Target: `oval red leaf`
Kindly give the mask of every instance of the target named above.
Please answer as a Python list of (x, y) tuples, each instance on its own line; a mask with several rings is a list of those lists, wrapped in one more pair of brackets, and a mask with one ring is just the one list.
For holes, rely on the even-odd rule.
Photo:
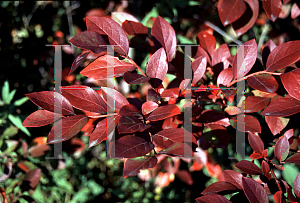
[[(49, 144), (58, 143), (67, 140), (71, 138), (75, 135), (80, 132), (81, 129), (85, 126), (88, 121), (88, 117), (87, 117), (83, 115), (77, 115), (73, 116), (70, 116), (66, 118), (63, 118), (55, 123), (48, 135), (47, 139), (47, 143)], [(56, 134), (54, 134), (54, 129), (58, 129), (57, 130)], [(61, 133), (61, 134), (59, 133), (60, 131)]]
[(282, 203), (282, 196), (281, 198), (282, 194), (282, 191), (277, 191), (274, 195), (274, 197), (275, 203)]
[(154, 147), (154, 145), (146, 140), (140, 137), (132, 135), (126, 135), (115, 141), (114, 146), (115, 151), (115, 155), (116, 157), (133, 158), (140, 156), (143, 156), (149, 153)]
[(226, 198), (220, 195), (214, 194), (212, 195), (207, 195), (200, 197), (196, 198), (197, 203), (231, 203), (231, 201), (230, 201)]
[(28, 185), (32, 188), (30, 189), (35, 189), (37, 185), (39, 182), (41, 175), (41, 169), (39, 168), (37, 169), (32, 170), (27, 173), (26, 172), (25, 179), (25, 184), (30, 184)]
[[(117, 111), (121, 111), (119, 110), (125, 105), (129, 104), (129, 103), (125, 97), (119, 92), (114, 89), (105, 87), (101, 87), (101, 90), (102, 96), (105, 102), (112, 108)], [(108, 102), (109, 101), (111, 102)]]
[(76, 57), (72, 64), (71, 69), (69, 73), (69, 75), (73, 73), (85, 59), (90, 52), (91, 51), (86, 51), (88, 52), (85, 52), (80, 55)]
[(210, 55), (211, 56), (212, 56), (216, 48), (216, 40), (214, 36), (209, 33), (205, 31), (201, 31), (197, 34), (197, 38), (199, 42), (201, 47), (207, 51)]
[(290, 119), (289, 118), (277, 117), (269, 116), (265, 116), (266, 123), (267, 123), (273, 135), (275, 135), (281, 132), (281, 130), (283, 130), (287, 125)]
[(149, 89), (147, 93), (146, 100), (149, 101), (157, 102), (161, 100), (161, 98), (160, 94), (155, 91), (156, 90), (150, 89)]
[(128, 20), (126, 20), (122, 23), (122, 27), (127, 34), (132, 35), (146, 35), (147, 37), (148, 33), (148, 28), (142, 24), (141, 23)]
[(244, 108), (245, 108), (244, 111), (246, 113), (251, 113), (255, 112), (260, 111), (266, 107), (269, 103), (270, 102), (270, 98), (264, 97), (253, 96), (249, 96), (245, 99), (244, 104), (245, 105)]
[(207, 57), (201, 56), (199, 57), (192, 62), (191, 65), (193, 72), (193, 77), (192, 84), (196, 84), (202, 77), (204, 74), (206, 70), (207, 61), (206, 58)]
[(219, 63), (223, 62), (223, 69), (227, 69), (229, 65), (229, 63), (227, 59), (227, 58), (231, 57), (231, 54), (227, 44), (222, 44), (218, 49), (213, 52), (212, 59), (212, 66), (214, 66), (218, 64)]
[(224, 170), (224, 177), (226, 181), (226, 182), (230, 183), (239, 189), (243, 189), (242, 183), (242, 179), (243, 175), (242, 174), (232, 170)]
[(262, 153), (264, 150), (264, 144), (260, 137), (257, 135), (251, 132), (249, 132), (248, 136), (248, 140), (251, 147), (255, 152), (262, 154)]
[[(251, 11), (248, 9), (246, 9), (245, 13), (238, 20), (232, 23), (233, 29), (234, 27), (235, 32), (238, 37), (245, 33), (246, 32), (251, 28), (252, 28), (256, 21), (259, 14), (259, 2), (256, 0), (244, 0), (250, 7)], [(247, 19), (247, 20), (246, 22), (245, 19)], [(248, 20), (249, 19), (250, 17), (250, 20)]]
[(147, 125), (142, 122), (142, 121), (137, 118), (133, 116), (123, 116), (119, 119), (118, 126), (118, 130), (120, 134), (133, 133), (138, 131), (141, 132), (145, 130), (150, 127), (151, 127), (151, 125)]
[(212, 124), (218, 124), (226, 127), (230, 125), (229, 120), (229, 118), (222, 112), (217, 111), (213, 110), (205, 110), (201, 112), (200, 120), (205, 124), (203, 125)]
[(258, 75), (252, 76), (248, 78), (247, 77), (247, 82), (252, 88), (265, 92), (274, 93), (276, 92), (278, 88), (278, 84), (276, 80), (272, 75), (268, 74), (262, 74)]
[(213, 183), (203, 190), (201, 194), (205, 195), (214, 194), (220, 193), (225, 194), (231, 193), (238, 190), (239, 189), (230, 183), (224, 181), (220, 181), (218, 182)]
[(94, 112), (102, 114), (106, 114), (107, 111), (107, 107), (104, 100), (103, 99), (95, 90), (87, 86), (79, 85), (73, 85), (71, 86), (62, 87), (61, 89), (62, 95), (69, 100), (72, 105), (73, 106), (78, 109), (91, 112)]
[(167, 57), (164, 49), (162, 48), (160, 48), (153, 54), (149, 61), (147, 65), (146, 72), (147, 76), (151, 78), (157, 78), (163, 81), (167, 73), (168, 69)]
[(276, 101), (270, 103), (261, 113), (261, 115), (268, 116), (282, 117), (292, 115), (297, 113), (300, 112), (300, 101), (295, 99), (291, 97), (288, 98), (284, 97), (286, 98), (281, 98), (276, 100)]
[[(256, 133), (254, 132), (261, 133), (261, 127), (259, 121), (254, 117), (250, 115), (245, 115), (241, 114), (243, 115), (239, 115), (232, 118), (230, 120), (234, 121), (233, 127), (238, 130), (242, 132), (251, 132)], [(239, 125), (236, 124), (239, 123)]]
[(173, 156), (182, 156), (184, 157), (193, 156), (193, 152), (192, 149), (189, 144), (180, 142), (175, 142), (175, 143), (166, 149), (163, 150), (158, 153), (159, 154), (167, 154)]
[(134, 105), (130, 104), (126, 105), (125, 105), (120, 109), (119, 114), (121, 116), (127, 115), (128, 116), (137, 116), (137, 117), (141, 116), (140, 112)]
[(245, 177), (242, 178), (243, 188), (244, 192), (248, 199), (250, 203), (269, 203), (269, 201), (267, 193), (263, 187), (257, 182), (251, 178)]
[(282, 44), (276, 47), (270, 54), (267, 60), (267, 66), (266, 64), (267, 70), (267, 71), (271, 71), (270, 72), (278, 70), (290, 65), (296, 62), (300, 59), (300, 40), (296, 40), (298, 41), (290, 41)]
[(86, 22), (87, 30), (89, 31), (93, 31), (98, 33), (101, 35), (107, 35), (109, 40), (110, 45), (115, 45), (114, 50), (120, 54), (123, 55), (127, 56), (129, 49), (129, 42), (126, 33), (118, 23), (111, 19), (106, 17), (101, 17), (90, 16), (86, 17)]
[(127, 82), (129, 84), (139, 84), (144, 83), (149, 81), (150, 79), (149, 77), (145, 77), (142, 75), (136, 73), (126, 72), (125, 72), (123, 77), (124, 77), (125, 82)]
[(274, 153), (276, 157), (280, 162), (284, 160), (285, 160), (288, 155), (289, 151), (289, 143), (288, 139), (284, 136), (283, 136), (276, 142), (275, 146)]
[(80, 73), (85, 76), (91, 78), (95, 80), (103, 80), (109, 78), (119, 77), (124, 75), (125, 72), (135, 70), (136, 68), (134, 65), (120, 60), (116, 57), (114, 57), (109, 55), (105, 55), (98, 58), (83, 69)]
[(284, 74), (280, 75), (282, 83), (283, 83), (284, 87), (289, 94), (291, 96), (298, 100), (300, 100), (300, 69), (296, 69), (294, 70)]
[[(97, 124), (92, 134), (90, 134), (89, 144), (89, 148), (94, 146), (98, 144), (107, 139), (107, 136), (113, 135), (111, 134), (107, 135), (107, 129), (115, 129), (117, 122), (115, 122), (116, 118), (115, 116), (114, 118), (108, 117), (110, 118), (106, 118), (99, 122)], [(110, 131), (109, 133), (111, 133)]]
[(145, 115), (150, 113), (156, 109), (159, 105), (156, 103), (152, 101), (148, 101), (144, 103), (143, 102), (142, 109), (142, 113)]
[(150, 157), (146, 159), (145, 158), (135, 159), (128, 159), (124, 162), (124, 166), (123, 171), (124, 176), (134, 176), (140, 172), (140, 170), (152, 168), (156, 166), (157, 162), (157, 158), (155, 157)]
[(244, 160), (237, 162), (235, 165), (238, 169), (245, 173), (246, 173), (250, 175), (261, 175), (262, 173), (261, 169), (255, 164), (253, 162), (245, 160)]
[(169, 105), (161, 106), (159, 107), (152, 112), (147, 119), (147, 120), (152, 121), (162, 120), (169, 117), (180, 114), (181, 113), (179, 108), (174, 104), (167, 104)]
[(92, 31), (84, 31), (74, 36), (76, 37), (71, 38), (70, 41), (74, 46), (81, 48), (90, 50), (96, 54), (107, 51), (107, 48), (104, 46), (98, 46), (100, 45), (104, 45), (108, 43), (101, 35), (96, 32)]
[(228, 68), (223, 70), (222, 70), (218, 76), (217, 81), (217, 86), (219, 86), (221, 84), (225, 86), (226, 86), (232, 81), (233, 77), (233, 75), (232, 68)]
[(286, 160), (284, 161), (288, 163), (300, 164), (300, 153), (297, 153), (293, 155)]
[(264, 174), (266, 174), (270, 172), (270, 167), (268, 163), (264, 160), (262, 162), (262, 170)]
[(264, 0), (263, 3), (263, 7), (266, 13), (270, 20), (272, 20), (274, 22), (278, 17), (280, 13), (282, 8), (282, 4), (281, 0)]
[(294, 3), (291, 9), (291, 18), (293, 19), (297, 18), (300, 14), (300, 5), (296, 3)]
[(54, 122), (62, 117), (62, 115), (58, 114), (45, 110), (38, 110), (28, 116), (23, 122), (23, 126), (26, 127), (38, 127), (42, 126), (47, 125)]
[[(233, 75), (234, 79), (241, 78), (247, 74), (251, 69), (255, 63), (256, 62), (257, 54), (257, 45), (255, 39), (253, 39), (243, 44), (244, 46), (239, 47), (239, 48), (233, 60), (233, 68), (232, 66), (233, 71)], [(238, 67), (238, 63), (237, 65), (238, 56), (241, 63)]]
[(151, 34), (155, 39), (156, 41), (160, 43), (160, 44), (165, 50), (167, 56), (168, 62), (171, 62), (174, 56), (176, 51), (176, 47), (177, 41), (175, 32), (172, 26), (165, 20), (162, 17), (158, 16), (154, 22), (153, 26), (151, 30)]
[(220, 18), (221, 21), (224, 26), (228, 25), (237, 20), (241, 17), (246, 10), (246, 4), (241, 0), (220, 0), (218, 3), (218, 11)]
[[(52, 112), (54, 112), (55, 106), (55, 99), (57, 99), (61, 104), (61, 111), (63, 115), (73, 115), (75, 114), (73, 109), (69, 101), (64, 97), (60, 94), (56, 92), (50, 91), (45, 91), (41, 92), (32, 92), (34, 93), (25, 94), (30, 100), (38, 106)], [(57, 106), (56, 108), (60, 108), (60, 105), (59, 107)]]

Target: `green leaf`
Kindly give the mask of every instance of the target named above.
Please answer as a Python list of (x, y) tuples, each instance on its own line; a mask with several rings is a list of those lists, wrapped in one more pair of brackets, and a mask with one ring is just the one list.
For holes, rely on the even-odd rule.
[(9, 94), (10, 90), (9, 89), (9, 85), (8, 81), (5, 81), (3, 86), (2, 89), (2, 98), (5, 103), (5, 104), (9, 104)]
[(154, 6), (151, 11), (145, 16), (141, 22), (144, 26), (149, 27), (151, 28), (152, 26), (152, 24), (148, 23), (148, 20), (152, 17), (157, 18), (158, 16), (158, 12), (156, 8)]
[(299, 172), (299, 169), (297, 165), (289, 163), (285, 163), (284, 166), (284, 170), (282, 171), (282, 175), (285, 181), (291, 186), (295, 185), (294, 184), (294, 181), (296, 177)]
[(14, 104), (16, 106), (20, 106), (25, 103), (25, 102), (29, 100), (27, 97), (24, 97), (20, 99), (15, 101)]
[(5, 129), (2, 135), (3, 137), (7, 137), (5, 136), (10, 137), (16, 135), (18, 132), (18, 128), (12, 125), (11, 126)]
[(22, 120), (17, 116), (15, 116), (11, 114), (9, 114), (8, 117), (9, 120), (17, 127), (22, 131), (29, 136), (31, 136), (30, 132), (27, 130), (27, 128), (22, 125)]
[(16, 89), (15, 89), (9, 93), (8, 100), (8, 104), (10, 104), (16, 92)]
[(194, 42), (190, 39), (184, 36), (178, 34), (177, 36), (176, 36), (180, 43), (183, 44), (194, 44)]

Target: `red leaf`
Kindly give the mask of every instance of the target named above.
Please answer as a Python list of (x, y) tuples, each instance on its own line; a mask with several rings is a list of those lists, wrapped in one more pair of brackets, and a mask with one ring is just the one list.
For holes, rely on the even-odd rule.
[(126, 104), (128, 105), (125, 105), (120, 109), (119, 114), (121, 116), (127, 115), (128, 116), (137, 116), (137, 117), (141, 116), (140, 112), (135, 106), (131, 104)]
[[(88, 121), (88, 117), (87, 117), (83, 115), (76, 115), (74, 116), (70, 116), (66, 118), (63, 118), (55, 123), (50, 132), (47, 138), (47, 143), (49, 144), (58, 143), (69, 139), (78, 133), (85, 125)], [(57, 132), (54, 132), (54, 129), (57, 129)], [(61, 131), (61, 135), (60, 133)]]
[(289, 151), (289, 144), (288, 139), (284, 136), (282, 136), (281, 139), (278, 140), (275, 145), (274, 153), (276, 157), (279, 161), (281, 161), (285, 160), (288, 155)]
[(147, 65), (146, 72), (147, 76), (151, 78), (157, 78), (163, 81), (167, 73), (168, 69), (167, 57), (164, 49), (162, 48), (161, 48), (155, 52), (150, 59)]
[(252, 28), (256, 21), (259, 13), (259, 4), (258, 0), (244, 0), (250, 7), (251, 11), (248, 9), (246, 9), (245, 13), (238, 20), (232, 23), (233, 29), (234, 27), (235, 32), (238, 37), (245, 33), (246, 32), (251, 28)]
[(104, 100), (101, 97), (95, 90), (87, 86), (79, 85), (71, 85), (73, 86), (68, 86), (61, 88), (62, 95), (69, 100), (72, 105), (73, 106), (81, 110), (103, 114), (106, 114), (107, 110), (107, 107)]
[(179, 170), (176, 172), (176, 176), (182, 181), (186, 184), (189, 185), (193, 185), (194, 183), (191, 173), (189, 170)]
[(263, 152), (264, 148), (264, 144), (260, 137), (257, 135), (251, 132), (249, 132), (248, 136), (248, 140), (251, 147), (254, 151), (259, 153), (261, 154)]
[[(129, 103), (125, 97), (120, 93), (114, 89), (109, 88), (105, 87), (101, 87), (101, 90), (102, 96), (105, 102), (112, 108), (117, 111), (121, 111), (119, 110), (125, 105), (129, 104)], [(109, 101), (111, 102), (108, 102)]]
[(219, 86), (221, 84), (225, 86), (226, 86), (232, 81), (233, 77), (233, 73), (232, 68), (228, 68), (223, 70), (222, 70), (218, 76), (217, 81), (217, 86)]
[(267, 58), (274, 48), (276, 48), (276, 45), (270, 38), (267, 43), (266, 43), (264, 48), (262, 52), (262, 60), (265, 67), (266, 67)]
[(165, 50), (167, 56), (168, 62), (171, 62), (175, 54), (176, 50), (176, 42), (177, 44), (176, 36), (175, 32), (172, 26), (165, 20), (162, 17), (158, 16), (154, 22), (153, 26), (151, 30), (151, 34), (160, 44)]
[(264, 160), (262, 162), (262, 170), (264, 174), (266, 174), (270, 172), (270, 167), (268, 163)]
[(207, 52), (200, 46), (198, 46), (197, 49), (197, 51), (194, 57), (192, 58), (197, 59), (198, 57), (202, 57), (200, 56), (206, 57), (207, 63), (210, 64), (211, 64), (211, 59)]
[(290, 65), (296, 62), (300, 59), (300, 40), (296, 40), (298, 41), (291, 41), (281, 44), (275, 48), (274, 49), (270, 54), (268, 58), (266, 68), (267, 66), (267, 71), (271, 71), (270, 72), (278, 70)]
[(210, 55), (211, 56), (212, 56), (216, 48), (216, 40), (214, 36), (209, 33), (205, 31), (201, 31), (197, 34), (197, 38), (199, 42), (201, 47), (205, 49)]
[[(257, 45), (255, 39), (253, 39), (249, 41), (243, 44), (245, 45), (240, 47), (239, 48), (233, 60), (233, 68), (232, 66), (233, 71), (233, 75), (234, 79), (241, 78), (247, 74), (252, 68), (255, 63), (257, 55)], [(241, 62), (240, 66), (238, 67), (237, 61), (239, 56), (240, 58), (239, 59)]]
[(261, 113), (261, 115), (268, 116), (282, 117), (292, 115), (297, 113), (300, 112), (300, 101), (297, 100), (291, 97), (284, 97), (286, 98), (281, 98), (276, 100), (276, 101), (270, 103)]
[(247, 79), (247, 83), (253, 88), (262, 91), (271, 93), (275, 93), (276, 92), (278, 88), (278, 84), (276, 80), (272, 75), (268, 74), (261, 74), (259, 75), (252, 76), (248, 78)]
[(149, 89), (147, 93), (146, 100), (149, 101), (157, 102), (161, 100), (161, 95), (160, 97), (159, 93), (155, 92), (153, 89)]
[(26, 95), (30, 100), (38, 106), (52, 112), (54, 112), (55, 106), (55, 99), (57, 99), (61, 104), (61, 111), (63, 115), (73, 115), (75, 114), (73, 109), (69, 101), (64, 97), (60, 94), (56, 92), (50, 91), (44, 91), (40, 92), (35, 92), (27, 94)]
[(249, 174), (250, 175), (260, 175), (262, 174), (261, 170), (257, 165), (250, 161), (244, 160), (237, 162), (235, 165), (238, 169), (245, 173)]
[(168, 148), (172, 145), (177, 142), (183, 142), (187, 140), (189, 140), (193, 142), (193, 143), (197, 145), (197, 141), (195, 137), (189, 131), (185, 130), (182, 128), (170, 128), (168, 129), (162, 130), (152, 136), (153, 140), (159, 147), (164, 148), (162, 149)]
[(116, 157), (133, 158), (140, 156), (143, 156), (149, 153), (154, 147), (154, 145), (146, 140), (140, 137), (132, 135), (126, 135), (115, 141), (114, 145), (115, 147), (115, 155)]
[(147, 119), (147, 120), (152, 121), (162, 120), (169, 117), (180, 114), (181, 113), (179, 108), (174, 104), (167, 104), (169, 105), (161, 106), (159, 107), (152, 112)]
[(192, 84), (196, 84), (202, 77), (204, 74), (206, 70), (206, 68), (207, 62), (206, 57), (202, 56), (201, 58), (201, 56), (199, 57), (192, 62), (191, 65), (193, 72), (193, 77)]
[(290, 96), (294, 97), (295, 99), (300, 100), (300, 69), (295, 69), (295, 70), (285, 73), (281, 75), (280, 75), (282, 83), (283, 83), (285, 89), (286, 89)]
[(178, 98), (179, 94), (179, 88), (177, 87), (174, 88), (166, 89), (161, 93), (161, 97), (165, 98), (168, 97), (174, 98)]
[(29, 182), (29, 186), (33, 189), (35, 189), (37, 185), (39, 182), (41, 175), (41, 169), (39, 168), (37, 169), (32, 170), (27, 173), (26, 173), (25, 177), (25, 181), (28, 181)]
[(45, 144), (40, 144), (42, 145), (35, 145), (31, 147), (30, 147), (28, 151), (30, 156), (34, 157), (38, 157), (44, 155), (46, 150), (47, 152), (49, 149), (49, 145)]
[(288, 163), (300, 164), (300, 153), (297, 153), (293, 155), (286, 160), (284, 161)]
[(264, 0), (263, 3), (263, 7), (266, 13), (270, 20), (272, 20), (274, 22), (278, 17), (281, 11), (282, 5), (282, 4), (281, 0)]
[(148, 128), (152, 126), (151, 125), (147, 125), (142, 122), (142, 121), (137, 118), (133, 116), (122, 116), (119, 121), (118, 124), (118, 130), (120, 134), (132, 133), (137, 132), (137, 131), (142, 132)]
[(109, 55), (105, 55), (98, 58), (94, 61), (91, 63), (80, 72), (82, 75), (86, 76), (95, 80), (103, 80), (109, 78), (119, 77), (124, 75), (125, 72), (135, 70), (136, 68), (134, 65), (120, 60), (116, 57), (114, 57)]
[(292, 136), (293, 138), (294, 130), (292, 129), (287, 130), (284, 134), (285, 137), (287, 137), (288, 141)]
[[(107, 139), (107, 136), (112, 136), (112, 134), (107, 135), (107, 129), (115, 129), (116, 125), (117, 127), (117, 122), (115, 122), (116, 117), (112, 118), (113, 119), (109, 118), (109, 119), (106, 118), (99, 122), (98, 123), (95, 128), (92, 134), (90, 134), (89, 145), (89, 147), (92, 147), (98, 144)], [(114, 123), (114, 127), (113, 125)]]
[(226, 181), (226, 182), (230, 183), (239, 189), (243, 189), (242, 182), (242, 176), (243, 178), (242, 174), (239, 173), (235, 171), (231, 170), (225, 170), (224, 173), (224, 177)]
[(148, 28), (146, 27), (142, 24), (141, 23), (127, 20), (126, 20), (122, 23), (122, 27), (127, 34), (132, 35), (148, 35)]
[(209, 143), (210, 145), (214, 147), (226, 149), (230, 141), (230, 137), (226, 128), (221, 125), (215, 124), (209, 124), (204, 127), (211, 129), (209, 130), (211, 131), (206, 132), (203, 134), (204, 138), (204, 142), (203, 144)]
[(300, 9), (297, 3), (294, 3), (291, 9), (291, 18), (293, 19), (297, 18), (300, 14)]
[(228, 25), (237, 20), (241, 17), (246, 10), (246, 4), (241, 0), (220, 0), (218, 4), (218, 11), (220, 18), (221, 21), (224, 26)]
[(129, 49), (129, 42), (126, 33), (118, 23), (111, 19), (106, 17), (99, 17), (90, 16), (86, 17), (86, 22), (87, 30), (89, 31), (93, 31), (98, 33), (101, 35), (107, 35), (109, 40), (110, 45), (116, 45), (115, 50), (117, 52), (122, 55), (123, 55), (127, 56)]
[(142, 109), (142, 113), (145, 115), (150, 113), (155, 110), (158, 106), (158, 104), (152, 101), (148, 101), (144, 103), (143, 102)]
[(79, 66), (86, 58), (91, 51), (89, 51), (82, 53), (82, 54), (76, 57), (72, 64), (71, 69), (69, 73), (70, 76)]
[(229, 115), (236, 115), (241, 113), (241, 112), (240, 108), (239, 108), (235, 106), (228, 106), (223, 110)]
[(145, 77), (142, 75), (136, 73), (126, 72), (125, 72), (123, 77), (124, 77), (125, 82), (127, 82), (129, 84), (139, 84), (143, 83), (148, 82), (150, 78), (149, 77)]
[(212, 195), (207, 195), (200, 197), (196, 198), (196, 201), (199, 203), (231, 203), (231, 201), (230, 201), (226, 198), (220, 195), (214, 194)]
[(213, 183), (203, 190), (201, 194), (205, 195), (221, 193), (227, 192), (232, 193), (232, 192), (237, 190), (239, 189), (232, 184), (224, 181), (220, 181), (218, 182)]
[(175, 142), (175, 143), (166, 149), (163, 150), (158, 153), (161, 154), (165, 154), (175, 156), (185, 156), (183, 157), (189, 156), (193, 156), (192, 148), (191, 148), (189, 144), (180, 142)]
[(248, 199), (250, 203), (269, 203), (268, 195), (267, 194), (264, 188), (257, 182), (251, 178), (243, 177), (242, 178), (243, 188), (244, 192)]
[(264, 97), (253, 96), (249, 96), (245, 99), (244, 104), (244, 112), (247, 113), (251, 113), (255, 112), (260, 111), (266, 107), (269, 103), (270, 102), (270, 98)]
[(230, 125), (228, 117), (222, 112), (220, 112), (213, 110), (205, 110), (201, 112), (200, 120), (205, 124), (203, 125), (212, 124), (217, 124), (222, 125), (226, 127)]
[[(238, 128), (237, 130), (241, 131), (242, 132), (254, 132), (252, 133), (258, 132), (256, 133), (261, 133), (261, 127), (259, 121), (254, 117), (250, 115), (244, 115), (242, 114), (229, 119), (234, 121), (234, 125), (233, 126), (235, 129)], [(237, 127), (237, 122), (239, 122), (239, 124)]]
[(214, 66), (218, 64), (219, 63), (223, 62), (224, 66), (223, 65), (223, 69), (227, 69), (229, 65), (229, 61), (228, 63), (227, 58), (231, 57), (231, 54), (227, 44), (222, 44), (218, 49), (213, 52), (212, 59), (212, 66)]
[(281, 199), (282, 193), (282, 191), (277, 191), (274, 195), (274, 197), (275, 203), (282, 203), (282, 197)]
[(23, 122), (23, 126), (26, 127), (38, 127), (42, 126), (47, 125), (54, 122), (62, 117), (62, 115), (58, 114), (45, 110), (38, 110), (28, 116)]
[(157, 163), (157, 158), (155, 157), (150, 157), (146, 159), (144, 158), (134, 159), (128, 159), (124, 162), (124, 166), (123, 171), (124, 176), (134, 176), (140, 172), (140, 170), (151, 168), (155, 167)]
[(277, 117), (269, 116), (265, 116), (265, 119), (273, 135), (275, 135), (281, 132), (287, 125), (289, 121), (289, 118)]
[(99, 34), (97, 32), (91, 31), (84, 31), (74, 36), (76, 37), (71, 38), (70, 41), (74, 46), (81, 48), (90, 50), (96, 54), (98, 54), (102, 52), (106, 52), (107, 50), (108, 49), (104, 46), (98, 46), (107, 44), (106, 40)]

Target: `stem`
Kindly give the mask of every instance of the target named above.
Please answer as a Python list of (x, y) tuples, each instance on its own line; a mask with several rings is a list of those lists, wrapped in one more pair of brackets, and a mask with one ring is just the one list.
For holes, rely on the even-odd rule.
[(274, 172), (272, 166), (271, 168), (271, 172), (279, 189), (282, 193), (282, 190), (276, 176)]
[(227, 85), (227, 87), (229, 87), (238, 82), (245, 80), (250, 77), (261, 74), (262, 74), (266, 73), (264, 74), (276, 75), (280, 75), (283, 73), (268, 72), (264, 70), (265, 71), (259, 71), (246, 76), (237, 80), (233, 80), (232, 82)]
[(118, 115), (118, 113), (112, 113), (114, 114), (110, 114), (95, 116), (89, 116), (87, 117), (94, 118), (98, 118), (107, 117), (111, 116)]
[(269, 19), (265, 25), (264, 24), (263, 30), (258, 43), (258, 52), (260, 53), (262, 45), (264, 41), (264, 39), (269, 30), (269, 23), (268, 25), (269, 21)]

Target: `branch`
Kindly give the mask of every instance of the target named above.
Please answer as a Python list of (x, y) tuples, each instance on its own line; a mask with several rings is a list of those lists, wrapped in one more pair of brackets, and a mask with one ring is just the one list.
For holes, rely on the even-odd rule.
[(270, 169), (273, 176), (278, 187), (281, 192), (283, 192), (278, 181), (276, 176), (274, 172), (272, 167), (269, 167), (272, 169)]
[(264, 26), (263, 29), (263, 30), (258, 43), (258, 52), (262, 51), (261, 50), (262, 45), (264, 41), (264, 39), (266, 35), (269, 31), (269, 23), (268, 25), (269, 21), (269, 19)]
[(259, 71), (246, 76), (237, 80), (233, 80), (232, 82), (227, 85), (227, 87), (229, 87), (238, 82), (245, 80), (250, 77), (261, 74), (262, 74), (266, 73), (264, 74), (277, 75), (281, 75), (282, 73), (269, 72), (264, 70), (265, 71)]

